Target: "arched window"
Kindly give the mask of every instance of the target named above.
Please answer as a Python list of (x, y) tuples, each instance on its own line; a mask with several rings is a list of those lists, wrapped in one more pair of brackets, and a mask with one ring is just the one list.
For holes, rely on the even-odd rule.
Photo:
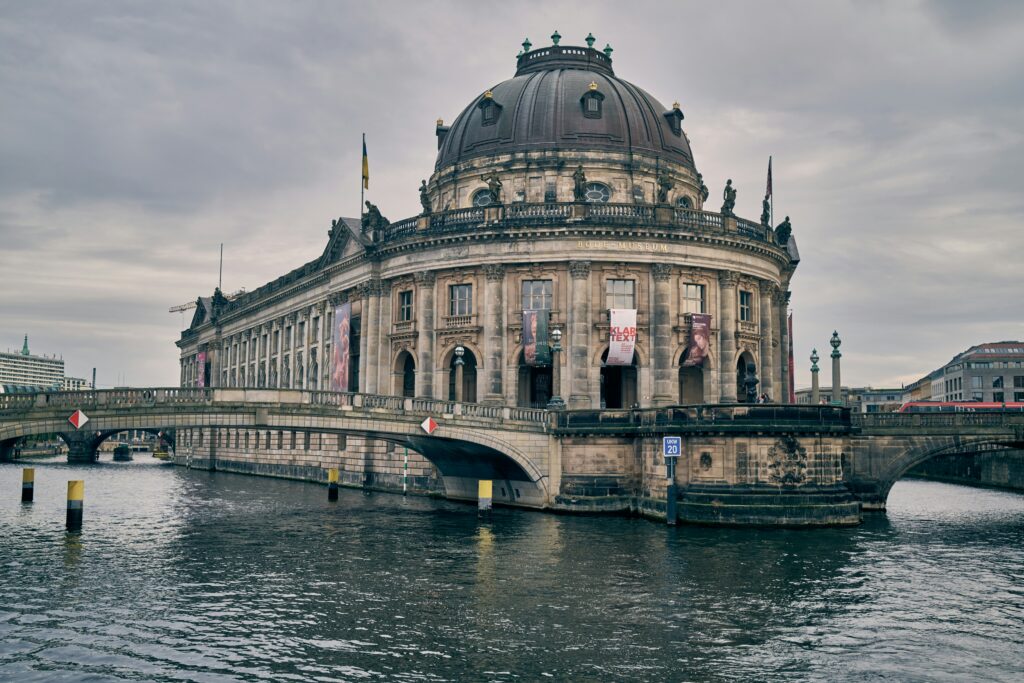
[(502, 106), (494, 101), (492, 92), (489, 90), (484, 93), (483, 97), (477, 105), (481, 112), (481, 125), (485, 126), (494, 125), (497, 121), (501, 112)]
[(587, 202), (596, 203), (606, 203), (610, 201), (611, 191), (608, 186), (601, 183), (594, 182), (586, 183), (584, 196)]
[(693, 208), (693, 204), (691, 199), (688, 195), (683, 195), (677, 198), (677, 207), (685, 209), (689, 209)]
[(580, 99), (582, 109), (583, 117), (599, 119), (602, 117), (602, 111), (604, 95), (598, 91), (596, 82), (592, 82), (588, 90)]
[(472, 205), (476, 207), (483, 207), (488, 206), (494, 203), (493, 196), (489, 189), (484, 188), (477, 191), (472, 195)]

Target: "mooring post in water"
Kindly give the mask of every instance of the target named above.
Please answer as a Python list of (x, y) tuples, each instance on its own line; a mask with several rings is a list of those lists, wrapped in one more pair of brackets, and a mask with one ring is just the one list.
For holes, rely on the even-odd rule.
[(21, 502), (25, 503), (29, 503), (33, 502), (34, 496), (34, 468), (24, 468), (23, 471), (22, 483)]
[(77, 531), (81, 529), (83, 518), (84, 490), (84, 480), (68, 480), (67, 505), (66, 527), (68, 531)]
[(339, 475), (339, 470), (336, 468), (330, 468), (328, 471), (328, 501), (338, 501)]
[(492, 480), (478, 480), (478, 516), (486, 517), (490, 515), (492, 507)]

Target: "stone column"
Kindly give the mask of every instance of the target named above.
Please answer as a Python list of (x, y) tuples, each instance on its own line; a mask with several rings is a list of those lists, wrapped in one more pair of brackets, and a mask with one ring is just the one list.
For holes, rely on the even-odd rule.
[(761, 358), (760, 379), (760, 390), (769, 396), (772, 401), (779, 401), (775, 393), (773, 379), (774, 375), (773, 322), (772, 292), (775, 285), (767, 281), (762, 281), (759, 286), (760, 304), (759, 316), (760, 320), (760, 354)]
[(719, 337), (720, 377), (721, 394), (719, 399), (723, 403), (736, 403), (737, 395), (735, 359), (736, 353), (737, 273), (729, 271), (722, 271), (719, 275), (720, 325)]
[(830, 341), (833, 350), (831, 354), (832, 362), (832, 382), (831, 403), (834, 405), (843, 405), (841, 390), (840, 360), (842, 355), (839, 349), (841, 341), (836, 330), (833, 335)]
[(809, 359), (812, 361), (811, 370), (812, 379), (811, 388), (811, 405), (820, 405), (820, 399), (819, 370), (817, 363), (819, 359), (816, 349), (812, 349), (812, 354)]
[(378, 287), (379, 299), (377, 309), (378, 314), (377, 333), (378, 337), (377, 352), (377, 368), (374, 373), (376, 378), (377, 393), (386, 394), (392, 394), (394, 388), (391, 379), (391, 368), (390, 335), (392, 321), (391, 280), (380, 280)]
[(363, 286), (363, 302), (362, 333), (366, 340), (366, 358), (364, 362), (365, 371), (360, 373), (364, 380), (364, 387), (360, 390), (364, 393), (378, 393), (377, 375), (380, 338), (380, 317), (379, 313), (380, 293), (380, 283), (379, 279), (372, 277)]
[(780, 289), (776, 298), (779, 327), (780, 351), (778, 355), (779, 363), (779, 371), (778, 375), (780, 379), (779, 391), (780, 395), (780, 402), (786, 403), (790, 402), (789, 390), (790, 384), (789, 373), (789, 344), (788, 305), (790, 292)]
[(415, 280), (417, 287), (416, 297), (417, 309), (417, 325), (418, 329), (417, 344), (418, 354), (416, 372), (416, 397), (434, 398), (433, 384), (434, 364), (434, 341), (435, 337), (434, 324), (435, 316), (434, 291), (436, 276), (433, 271), (424, 271), (415, 273)]
[(482, 374), (478, 368), (478, 376), (485, 378), (483, 398), (482, 402), (490, 404), (503, 404), (503, 371), (505, 359), (505, 336), (503, 291), (505, 267), (499, 264), (488, 264), (484, 266), (485, 276), (485, 288), (484, 347), (483, 351), (485, 368)]
[(568, 382), (569, 406), (572, 409), (592, 408), (593, 403), (589, 378), (590, 335), (591, 329), (589, 292), (591, 265), (590, 261), (570, 261), (569, 266), (571, 281), (571, 301), (569, 314), (568, 367)]
[(654, 406), (662, 406), (674, 403), (673, 374), (671, 365), (672, 349), (671, 302), (671, 267), (665, 264), (653, 264), (651, 271), (653, 281), (654, 303), (651, 344), (653, 365), (653, 392), (652, 401)]

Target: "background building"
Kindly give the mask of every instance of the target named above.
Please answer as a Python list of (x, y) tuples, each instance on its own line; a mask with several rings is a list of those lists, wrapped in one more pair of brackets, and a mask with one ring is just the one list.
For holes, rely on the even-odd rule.
[(63, 385), (64, 375), (64, 360), (56, 357), (31, 355), (28, 344), (28, 338), (26, 334), (20, 354), (0, 352), (0, 385), (15, 385), (52, 388), (58, 388)]
[[(870, 413), (877, 412), (890, 412), (897, 411), (903, 403), (904, 388), (847, 387), (843, 386), (841, 390), (841, 402), (856, 412)], [(811, 388), (796, 390), (796, 399), (798, 404), (811, 404)], [(820, 398), (827, 402), (831, 400), (831, 385), (820, 388)]]
[(1024, 402), (1024, 341), (1002, 341), (975, 345), (957, 355), (950, 361), (912, 384), (909, 400), (1006, 402)]

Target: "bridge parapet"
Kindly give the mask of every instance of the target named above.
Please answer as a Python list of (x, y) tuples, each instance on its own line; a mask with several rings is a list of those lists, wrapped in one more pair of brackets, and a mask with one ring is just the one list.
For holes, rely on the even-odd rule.
[(853, 426), (870, 433), (898, 430), (903, 431), (910, 429), (925, 429), (933, 433), (937, 430), (944, 432), (958, 432), (963, 429), (990, 428), (1002, 429), (1018, 427), (1024, 427), (1024, 413), (1016, 412), (986, 412), (984, 413), (945, 413), (939, 414), (917, 413), (855, 413), (852, 417)]
[(574, 410), (555, 413), (554, 425), (562, 433), (586, 432), (590, 433), (685, 432), (690, 431), (757, 432), (849, 432), (851, 427), (850, 409), (841, 407), (780, 404), (710, 404), (691, 406), (676, 406), (654, 409), (614, 410)]

